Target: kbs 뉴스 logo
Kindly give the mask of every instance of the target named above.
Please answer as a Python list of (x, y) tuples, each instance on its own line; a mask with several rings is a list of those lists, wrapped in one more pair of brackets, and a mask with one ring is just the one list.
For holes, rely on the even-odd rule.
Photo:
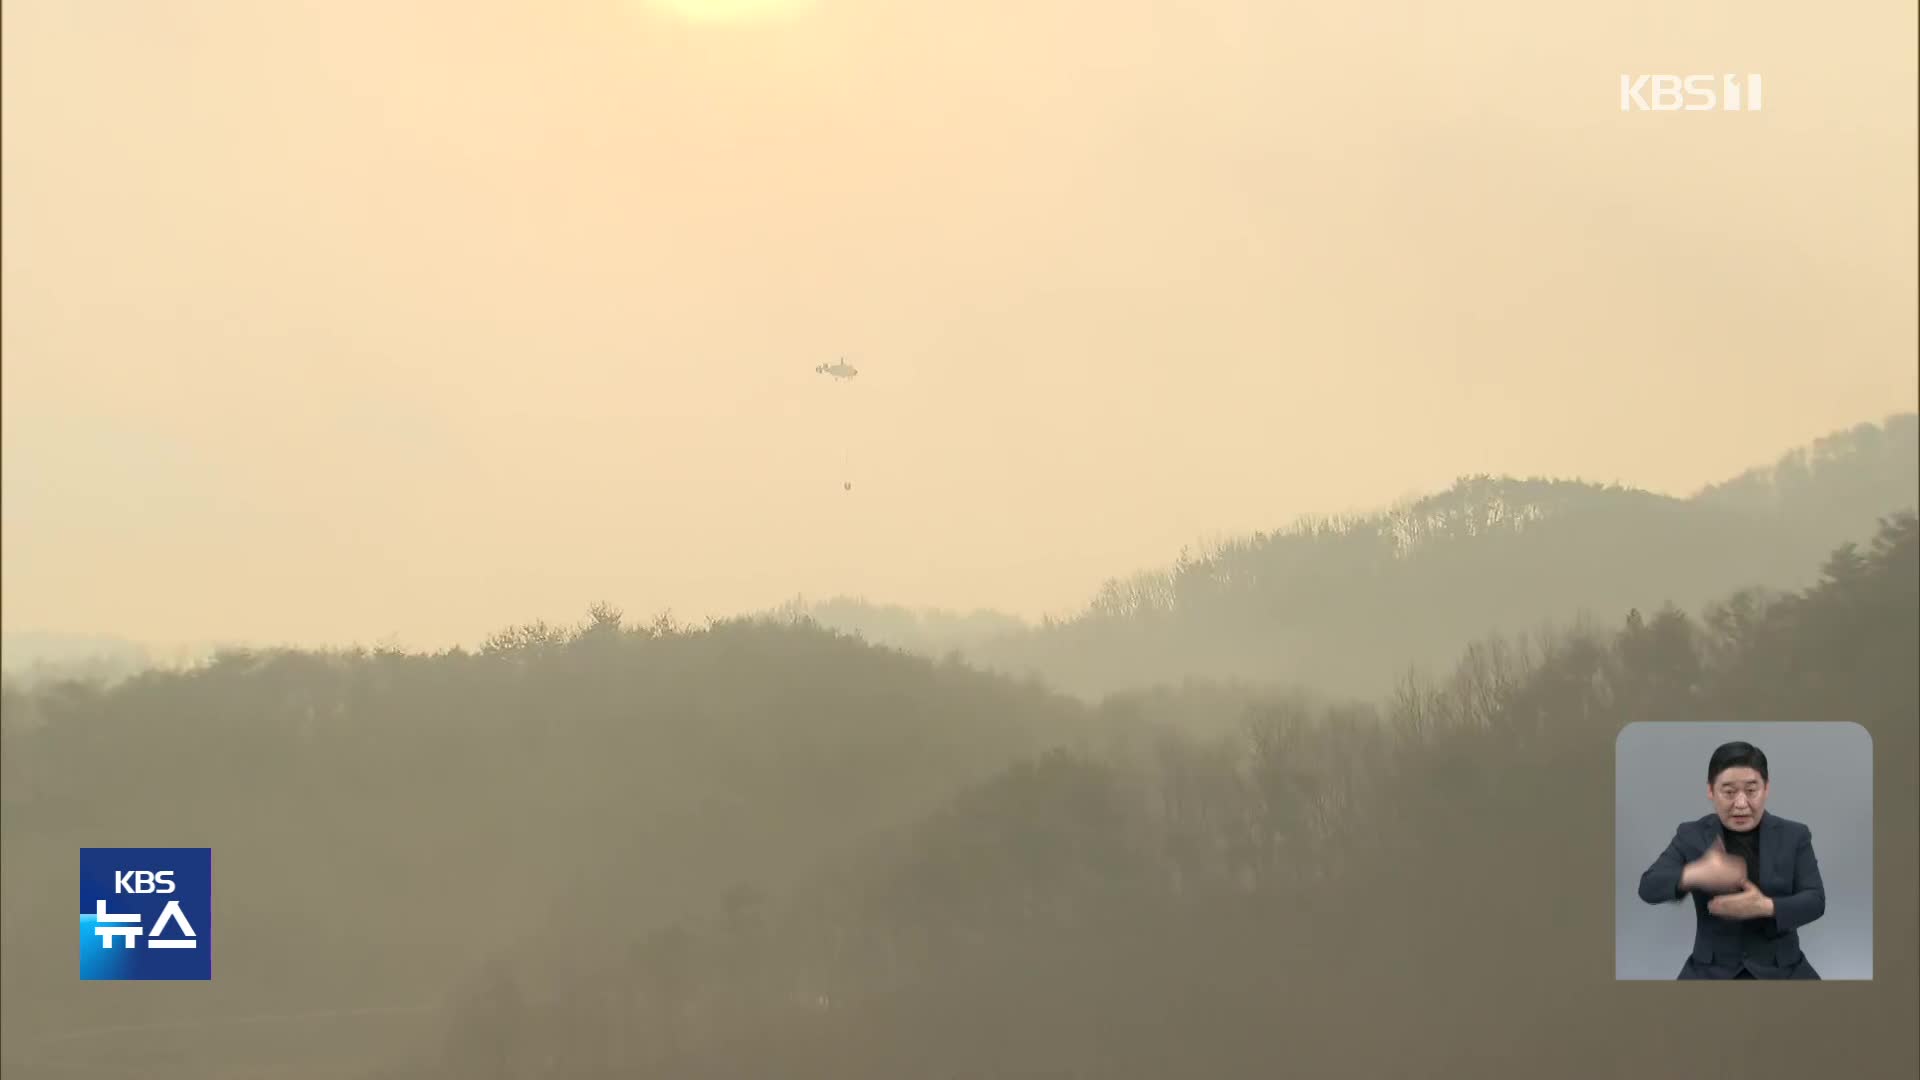
[(211, 980), (211, 848), (81, 848), (80, 853), (80, 977), (84, 980)]

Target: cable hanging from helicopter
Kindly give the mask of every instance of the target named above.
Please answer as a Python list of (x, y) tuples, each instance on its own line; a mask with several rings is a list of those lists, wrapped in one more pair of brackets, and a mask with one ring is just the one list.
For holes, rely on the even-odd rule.
[[(819, 364), (813, 369), (816, 373), (830, 376), (837, 383), (850, 383), (859, 374), (859, 370), (841, 357), (831, 364)], [(853, 486), (850, 476), (850, 448), (847, 443), (848, 429), (843, 406), (843, 414), (840, 419), (840, 432), (843, 444), (843, 491), (850, 492)]]

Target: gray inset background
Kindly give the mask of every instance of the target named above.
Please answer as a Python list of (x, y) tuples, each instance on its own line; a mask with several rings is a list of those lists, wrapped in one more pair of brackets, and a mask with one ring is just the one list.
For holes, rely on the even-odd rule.
[(1639, 722), (1622, 729), (1616, 745), (1616, 979), (1675, 979), (1692, 945), (1695, 921), (1692, 901), (1649, 906), (1637, 897), (1639, 877), (1667, 846), (1680, 822), (1712, 813), (1705, 770), (1713, 749), (1726, 742), (1744, 739), (1767, 754), (1771, 782), (1767, 811), (1809, 826), (1828, 898), (1824, 916), (1799, 931), (1803, 950), (1823, 979), (1872, 979), (1872, 746), (1870, 733), (1852, 722), (1723, 723)]

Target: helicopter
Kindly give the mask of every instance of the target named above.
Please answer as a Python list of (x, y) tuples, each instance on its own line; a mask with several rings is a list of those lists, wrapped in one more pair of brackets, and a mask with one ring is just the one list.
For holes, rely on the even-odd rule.
[(835, 378), (844, 380), (851, 379), (858, 375), (858, 369), (841, 358), (832, 364), (820, 364), (814, 369), (816, 373), (826, 374)]

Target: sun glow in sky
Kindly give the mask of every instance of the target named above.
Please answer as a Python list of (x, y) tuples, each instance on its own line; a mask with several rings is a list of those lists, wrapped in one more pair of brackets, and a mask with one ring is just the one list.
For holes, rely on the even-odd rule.
[[(608, 0), (591, 3), (268, 4), (253, 0), (0, 1), (0, 358), (0, 629), (119, 635), (161, 648), (207, 641), (446, 648), (534, 619), (575, 622), (597, 601), (693, 621), (843, 594), (910, 606), (1064, 615), (1081, 610), (1109, 578), (1169, 566), (1183, 546), (1285, 527), (1301, 514), (1371, 511), (1481, 472), (1601, 479), (1683, 496), (1833, 431), (1916, 407), (1915, 5), (1834, 5), (1810, 22), (1803, 2), (1742, 0), (1739, 15), (1661, 0), (1595, 5), (1106, 0), (945, 4), (876, 0)], [(1762, 72), (1765, 112), (1651, 115), (1618, 110), (1621, 71)], [(814, 373), (843, 355), (861, 374), (849, 385)]]

